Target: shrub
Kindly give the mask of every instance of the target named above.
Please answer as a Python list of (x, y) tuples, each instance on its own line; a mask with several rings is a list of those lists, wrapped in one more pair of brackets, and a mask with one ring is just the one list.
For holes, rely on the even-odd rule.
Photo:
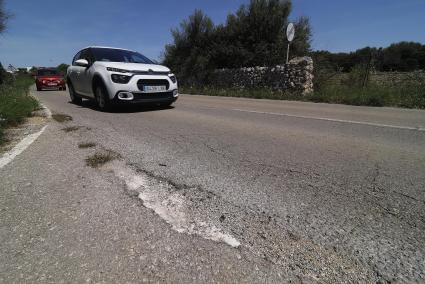
[(21, 123), (38, 107), (38, 103), (36, 99), (28, 95), (28, 87), (33, 84), (33, 79), (27, 75), (20, 75), (13, 81), (0, 85), (0, 143), (4, 142), (4, 128), (10, 126), (15, 126)]

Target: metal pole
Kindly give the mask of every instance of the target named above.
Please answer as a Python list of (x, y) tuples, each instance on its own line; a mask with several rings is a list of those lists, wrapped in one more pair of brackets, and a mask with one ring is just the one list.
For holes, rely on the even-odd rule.
[(287, 53), (286, 64), (290, 63), (289, 62), (289, 55), (290, 45), (290, 41), (288, 44)]

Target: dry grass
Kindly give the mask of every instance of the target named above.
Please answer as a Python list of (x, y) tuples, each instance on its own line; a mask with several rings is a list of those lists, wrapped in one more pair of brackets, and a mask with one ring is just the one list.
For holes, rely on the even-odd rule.
[(95, 153), (95, 154), (90, 156), (86, 158), (86, 165), (93, 168), (98, 168), (109, 162), (120, 158), (121, 156), (117, 153), (113, 151), (109, 150), (105, 150), (105, 151)]
[(74, 126), (70, 126), (72, 127), (67, 127), (62, 129), (63, 131), (67, 133), (76, 131), (80, 129), (82, 127)]
[(85, 142), (87, 143), (80, 143), (78, 146), (78, 148), (83, 149), (93, 148), (96, 147), (97, 144), (95, 143), (89, 142)]
[(73, 120), (73, 118), (71, 116), (63, 114), (53, 114), (52, 117), (54, 120), (60, 123), (63, 123), (68, 122)]

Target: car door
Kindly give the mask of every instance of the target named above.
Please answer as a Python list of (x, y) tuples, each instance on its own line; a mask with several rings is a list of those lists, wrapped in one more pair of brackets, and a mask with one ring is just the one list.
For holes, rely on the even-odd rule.
[(94, 59), (89, 48), (82, 51), (80, 58), (80, 59), (84, 59), (88, 61), (89, 63), (88, 67), (81, 67), (79, 75), (80, 89), (80, 93), (86, 96), (90, 97), (94, 97), (92, 90), (92, 80), (94, 73), (94, 66), (93, 68)]
[(82, 78), (82, 73), (85, 71), (86, 67), (79, 66), (75, 64), (75, 60), (76, 61), (80, 59), (85, 59), (84, 56), (84, 50), (82, 50), (75, 56), (71, 73), (72, 73), (71, 78), (73, 86), (75, 91), (79, 94), (85, 95), (84, 90)]
[(74, 56), (74, 57), (71, 65), (68, 70), (67, 76), (71, 83), (74, 88), (74, 90), (78, 92), (77, 90), (78, 86), (78, 82), (76, 66), (75, 61), (78, 61), (76, 60), (80, 59), (81, 51)]

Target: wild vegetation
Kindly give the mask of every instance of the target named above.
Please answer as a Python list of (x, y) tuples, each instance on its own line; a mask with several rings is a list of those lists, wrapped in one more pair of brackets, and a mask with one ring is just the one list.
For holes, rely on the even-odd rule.
[[(5, 143), (4, 130), (6, 127), (15, 126), (23, 122), (38, 106), (38, 102), (32, 97), (28, 95), (29, 86), (33, 84), (33, 80), (31, 76), (24, 74), (19, 74), (16, 76), (11, 75), (5, 71), (1, 63), (0, 64), (0, 144)], [(0, 34), (2, 34), (6, 28), (6, 23), (10, 16), (5, 10), (3, 0), (0, 0)]]
[(409, 72), (417, 70), (425, 70), (425, 45), (414, 42), (399, 42), (384, 48), (367, 47), (348, 53), (332, 53), (328, 51), (315, 51), (310, 53), (317, 63), (326, 64), (326, 67), (335, 71), (348, 72), (360, 65), (371, 64), (374, 71), (388, 72), (392, 72), (396, 71), (401, 72)]
[[(241, 6), (237, 12), (228, 16), (226, 23), (217, 25), (202, 11), (196, 10), (188, 19), (183, 21), (179, 28), (172, 30), (174, 43), (166, 46), (164, 56), (164, 64), (170, 67), (179, 77), (180, 83), (186, 86), (200, 86), (208, 83), (208, 77), (215, 68), (233, 68), (257, 66), (271, 66), (285, 62), (288, 43), (283, 32), (288, 23), (292, 8), (291, 1), (271, 0), (253, 0), (247, 5)], [(293, 55), (305, 55), (310, 49), (311, 30), (308, 18), (302, 18), (296, 19), (297, 36), (291, 48)]]
[(39, 106), (37, 100), (28, 94), (29, 86), (33, 84), (33, 78), (27, 75), (18, 75), (15, 79), (11, 76), (6, 76), (6, 78), (0, 86), (0, 144), (4, 142), (4, 129), (7, 127), (16, 126), (23, 122), (26, 117), (30, 116), (33, 111)]
[[(291, 49), (291, 56), (312, 56), (315, 66), (314, 93), (306, 96), (282, 91), (274, 91), (266, 89), (218, 89), (208, 82), (213, 70), (223, 68), (234, 68), (260, 66), (271, 66), (283, 64), (286, 58), (287, 45), (284, 30), (290, 19), (292, 5), (290, 0), (251, 0), (249, 4), (241, 6), (237, 12), (229, 15), (225, 24), (217, 25), (202, 11), (198, 10), (180, 24), (179, 28), (172, 30), (174, 42), (166, 46), (164, 54), (164, 64), (170, 67), (178, 76), (182, 93), (276, 99), (284, 99), (357, 105), (384, 106), (393, 106), (415, 108), (425, 108), (425, 87), (422, 79), (415, 82), (410, 81), (396, 86), (376, 84), (369, 79), (370, 73), (378, 71), (385, 72), (408, 72), (416, 70), (425, 70), (425, 46), (418, 43), (408, 42), (397, 43), (385, 48), (374, 48), (368, 47), (349, 53), (333, 53), (326, 51), (312, 51), (310, 43), (312, 35), (309, 19), (304, 17), (296, 20), (296, 37)], [(332, 78), (341, 73), (346, 73), (348, 79), (335, 84)]]
[(0, 35), (6, 29), (6, 25), (7, 21), (10, 17), (10, 14), (7, 13), (4, 8), (4, 1), (2, 0), (0, 0)]

